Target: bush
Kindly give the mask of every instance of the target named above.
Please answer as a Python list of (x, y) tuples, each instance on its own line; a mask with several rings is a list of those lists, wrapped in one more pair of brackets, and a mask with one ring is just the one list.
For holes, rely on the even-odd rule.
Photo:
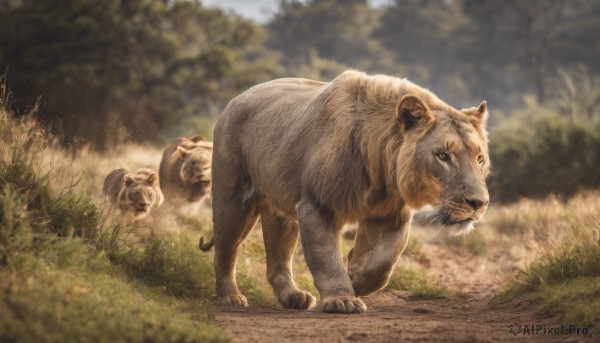
[(571, 196), (581, 189), (594, 189), (600, 187), (600, 163), (600, 126), (581, 120), (577, 121), (565, 118), (555, 114), (543, 115), (529, 121), (515, 120), (490, 135), (490, 152), (493, 168), (489, 181), (490, 193), (495, 200), (504, 202), (516, 200), (521, 197), (542, 198), (552, 193), (562, 196)]
[(43, 132), (32, 118), (16, 119), (4, 107), (0, 106), (0, 342), (56, 342), (79, 341), (102, 342), (126, 341), (135, 342), (215, 342), (229, 340), (221, 330), (208, 320), (203, 306), (211, 299), (214, 280), (208, 263), (188, 237), (152, 237), (147, 245), (134, 247), (124, 243), (118, 227), (106, 229), (103, 215), (86, 195), (77, 188), (76, 182), (63, 186), (43, 163), (48, 151), (54, 149)]

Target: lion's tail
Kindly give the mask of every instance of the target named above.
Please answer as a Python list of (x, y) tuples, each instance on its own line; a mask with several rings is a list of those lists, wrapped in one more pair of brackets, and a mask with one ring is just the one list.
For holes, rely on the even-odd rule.
[(214, 245), (214, 237), (207, 243), (205, 245), (204, 240), (205, 240), (204, 236), (201, 236), (199, 242), (199, 249), (202, 251), (206, 252), (210, 250)]

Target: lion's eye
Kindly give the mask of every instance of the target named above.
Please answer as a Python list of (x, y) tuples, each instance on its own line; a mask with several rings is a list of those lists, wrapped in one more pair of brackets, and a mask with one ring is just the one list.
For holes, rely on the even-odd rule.
[(482, 156), (478, 156), (478, 164), (483, 164), (485, 162), (485, 158)]
[(436, 155), (440, 160), (444, 161), (448, 161), (450, 159), (450, 155), (446, 153), (437, 153)]

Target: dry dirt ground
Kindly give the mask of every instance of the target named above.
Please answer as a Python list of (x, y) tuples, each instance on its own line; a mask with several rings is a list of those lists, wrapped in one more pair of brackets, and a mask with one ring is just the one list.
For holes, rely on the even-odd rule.
[(345, 315), (325, 314), (314, 311), (300, 311), (252, 306), (248, 308), (226, 308), (214, 306), (212, 312), (217, 323), (233, 337), (234, 342), (471, 342), (504, 342), (509, 341), (564, 342), (593, 341), (593, 336), (563, 335), (559, 336), (539, 335), (514, 335), (508, 331), (510, 324), (558, 326), (563, 324), (552, 318), (542, 318), (535, 314), (534, 307), (524, 302), (508, 308), (492, 308), (489, 302), (495, 292), (506, 280), (507, 276), (526, 263), (518, 251), (511, 251), (502, 245), (486, 247), (485, 254), (474, 255), (462, 247), (435, 243), (427, 243), (414, 253), (402, 257), (400, 263), (416, 265), (426, 269), (427, 279), (465, 292), (468, 298), (459, 300), (409, 300), (407, 292), (393, 291), (382, 291), (364, 299), (368, 309), (367, 313), (359, 315)]
[(455, 303), (443, 300), (408, 301), (393, 292), (385, 291), (365, 299), (368, 307), (367, 313), (359, 315), (338, 315), (318, 313), (314, 311), (299, 311), (258, 307), (250, 307), (245, 309), (231, 308), (215, 308), (215, 321), (232, 336), (235, 342), (415, 342), (490, 342), (523, 341), (548, 342), (580, 341), (583, 337), (569, 336), (515, 336), (509, 332), (509, 325), (514, 322), (556, 326), (552, 320), (535, 318), (530, 312), (524, 312), (516, 309), (500, 311), (488, 308), (488, 298), (476, 295), (463, 303)]

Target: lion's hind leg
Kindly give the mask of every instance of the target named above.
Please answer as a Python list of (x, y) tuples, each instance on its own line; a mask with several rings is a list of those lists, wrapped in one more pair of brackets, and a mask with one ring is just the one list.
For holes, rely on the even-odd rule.
[(261, 220), (267, 260), (267, 277), (279, 302), (286, 308), (306, 310), (314, 307), (316, 302), (315, 297), (308, 292), (298, 289), (293, 279), (292, 268), (292, 259), (299, 237), (299, 230), (298, 225), (294, 220), (278, 214), (271, 206), (266, 205), (260, 209)]
[(216, 282), (216, 288), (219, 305), (230, 306), (239, 306), (244, 307), (248, 306), (247, 300), (239, 291), (235, 278), (235, 268), (238, 248), (239, 246), (257, 222), (258, 216), (258, 210), (255, 204), (232, 201), (229, 202), (219, 201), (213, 212), (214, 238), (215, 253), (214, 262)]

